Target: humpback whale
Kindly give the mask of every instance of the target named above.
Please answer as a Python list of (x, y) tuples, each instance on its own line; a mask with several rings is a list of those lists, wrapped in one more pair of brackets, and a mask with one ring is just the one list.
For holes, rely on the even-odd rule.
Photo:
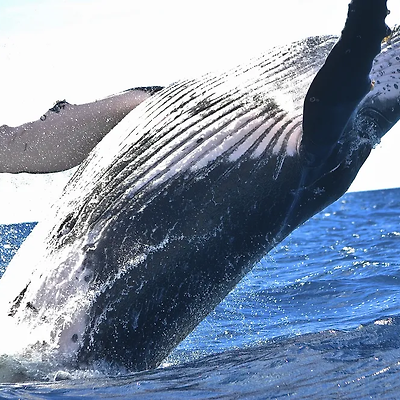
[(37, 351), (43, 360), (84, 368), (104, 363), (132, 371), (155, 368), (235, 286), (254, 264), (298, 226), (341, 196), (347, 189), (373, 148), (400, 117), (400, 30), (391, 32), (384, 22), (387, 12), (386, 0), (352, 0), (340, 39), (333, 36), (314, 37), (285, 46), (276, 47), (257, 59), (222, 74), (208, 74), (201, 78), (178, 82), (152, 95), (127, 115), (93, 150), (74, 175), (44, 221), (40, 222), (12, 260), (0, 282), (0, 318), (3, 330), (18, 338), (18, 349), (0, 349), (9, 353), (20, 351), (28, 358)]

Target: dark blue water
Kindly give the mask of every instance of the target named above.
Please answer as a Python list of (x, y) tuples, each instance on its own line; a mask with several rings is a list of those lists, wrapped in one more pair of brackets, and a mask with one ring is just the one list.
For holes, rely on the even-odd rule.
[[(327, 398), (363, 399), (368, 398), (397, 398), (400, 391), (400, 189), (348, 194), (308, 222), (264, 258), (230, 295), (175, 351), (160, 369), (130, 375), (110, 376), (93, 373), (89, 376), (79, 375), (73, 379), (54, 383), (55, 374), (47, 377), (48, 381), (19, 384), (0, 384), (0, 398), (48, 399), (53, 398), (67, 399), (78, 398), (88, 399), (107, 398), (174, 399), (179, 398), (212, 399)], [(4, 269), (24, 238), (28, 235), (34, 224), (0, 226), (0, 268)]]

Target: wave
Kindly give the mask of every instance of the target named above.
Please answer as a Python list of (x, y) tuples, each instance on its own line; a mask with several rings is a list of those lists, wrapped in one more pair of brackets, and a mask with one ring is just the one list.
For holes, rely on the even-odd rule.
[[(112, 397), (113, 393), (129, 393), (130, 398), (153, 398), (162, 395), (164, 399), (181, 397), (210, 399), (257, 398), (269, 399), (294, 395), (298, 398), (364, 398), (378, 395), (383, 398), (394, 398), (400, 387), (398, 376), (400, 369), (400, 316), (383, 318), (350, 331), (331, 330), (289, 338), (274, 339), (258, 345), (213, 354), (190, 361), (184, 361), (192, 355), (182, 354), (156, 370), (126, 375), (105, 376), (98, 370), (80, 372), (80, 376), (66, 371), (53, 372), (53, 377), (47, 376), (48, 380), (58, 379), (63, 382), (34, 383), (21, 385), (0, 384), (1, 395), (9, 398), (24, 396), (24, 394), (62, 397), (62, 392), (74, 397), (93, 398), (93, 387), (97, 397)], [(29, 378), (29, 371), (17, 371), (21, 364), (15, 364), (10, 368), (11, 360), (0, 359), (0, 370), (14, 371), (14, 378)], [(38, 371), (31, 371), (30, 379), (34, 379)]]

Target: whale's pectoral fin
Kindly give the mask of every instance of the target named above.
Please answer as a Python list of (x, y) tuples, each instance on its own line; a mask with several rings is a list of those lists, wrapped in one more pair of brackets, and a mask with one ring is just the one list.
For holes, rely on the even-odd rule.
[(383, 45), (381, 53), (376, 57), (370, 74), (374, 84), (370, 91), (365, 97), (357, 108), (357, 112), (354, 119), (353, 127), (361, 137), (368, 139), (371, 143), (371, 147), (377, 143), (396, 123), (400, 118), (400, 28), (398, 25)]
[(350, 3), (346, 23), (340, 38), (327, 58), (325, 63), (312, 82), (305, 99), (303, 117), (303, 135), (301, 145), (301, 150), (309, 167), (318, 167), (329, 157), (351, 116), (362, 99), (371, 89), (370, 73), (374, 57), (380, 52), (382, 40), (390, 34), (390, 30), (384, 22), (388, 12), (385, 0), (354, 0)]
[(0, 126), (0, 172), (17, 173), (21, 172), (40, 173), (46, 173), (62, 171), (73, 167), (81, 163), (98, 143), (131, 111), (154, 94), (161, 90), (160, 86), (132, 88), (125, 91), (94, 102), (77, 105), (71, 104), (63, 100), (58, 102), (37, 120), (16, 127)]
[(335, 171), (339, 167), (340, 161), (330, 159), (334, 149), (337, 149), (338, 140), (350, 130), (346, 128), (353, 115), (358, 114), (360, 105), (373, 88), (370, 74), (374, 59), (380, 52), (383, 39), (389, 36), (391, 31), (384, 21), (388, 13), (386, 0), (352, 0), (349, 7), (346, 23), (339, 40), (333, 48), (322, 67), (314, 79), (305, 98), (303, 113), (303, 134), (300, 149), (304, 162), (304, 166), (298, 188), (295, 192), (292, 204), (282, 225), (282, 229), (277, 236), (281, 240), (284, 236), (284, 232), (295, 211), (304, 199), (305, 192), (318, 180), (325, 175)]

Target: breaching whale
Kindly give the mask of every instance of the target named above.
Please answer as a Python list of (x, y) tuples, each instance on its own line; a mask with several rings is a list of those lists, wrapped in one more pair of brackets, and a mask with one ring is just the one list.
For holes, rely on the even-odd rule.
[(257, 261), (298, 226), (338, 198), (346, 191), (373, 147), (400, 117), (400, 33), (398, 28), (391, 34), (385, 23), (387, 13), (386, 0), (353, 0), (339, 42), (334, 36), (314, 37), (286, 46), (277, 47), (258, 59), (221, 75), (209, 74), (197, 80), (178, 82), (151, 96), (128, 115), (100, 143), (79, 168), (44, 221), (39, 223), (10, 264), (0, 282), (0, 319), (4, 333), (9, 330), (18, 340), (18, 348), (26, 357), (39, 350), (42, 359), (62, 362), (81, 368), (103, 362), (132, 371), (155, 368), (232, 289)]

